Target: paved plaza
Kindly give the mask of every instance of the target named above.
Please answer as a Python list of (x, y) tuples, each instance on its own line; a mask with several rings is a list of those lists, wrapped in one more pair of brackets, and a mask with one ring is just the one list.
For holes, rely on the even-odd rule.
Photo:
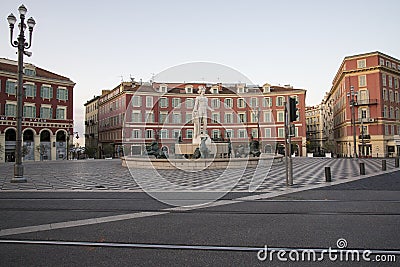
[[(91, 160), (28, 162), (24, 164), (27, 183), (10, 183), (13, 173), (13, 163), (0, 164), (0, 190), (5, 191), (112, 191), (141, 191), (140, 187), (135, 181), (128, 168), (122, 167), (119, 159), (112, 160)], [(302, 158), (293, 158), (294, 188), (325, 184), (325, 167), (330, 166), (333, 182), (359, 177), (359, 162), (365, 162), (366, 175), (381, 173), (382, 159), (358, 159)], [(223, 170), (206, 170), (195, 172), (187, 172), (180, 170), (158, 170), (159, 174), (168, 181), (176, 184), (193, 186), (206, 185), (206, 189), (213, 191), (223, 190), (227, 187), (222, 180), (207, 188), (207, 184), (212, 182), (223, 173)], [(261, 173), (263, 180), (256, 192), (272, 192), (286, 189), (285, 162), (274, 162), (271, 167), (266, 169)], [(231, 191), (248, 192), (250, 183), (256, 170), (255, 168), (247, 168), (246, 170), (240, 169), (234, 170), (231, 174), (235, 175), (239, 181)], [(149, 169), (136, 169), (131, 171), (137, 177), (149, 174)], [(395, 159), (390, 157), (387, 161), (387, 171), (395, 169)]]

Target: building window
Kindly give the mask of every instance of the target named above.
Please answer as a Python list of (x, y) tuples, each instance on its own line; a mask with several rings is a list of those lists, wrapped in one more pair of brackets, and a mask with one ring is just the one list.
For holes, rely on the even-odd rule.
[(161, 109), (162, 108), (167, 108), (168, 106), (168, 98), (164, 97), (161, 97), (159, 101)]
[(52, 119), (52, 108), (48, 107), (43, 107), (43, 105), (40, 109), (40, 118), (47, 119)]
[(44, 98), (49, 99), (53, 98), (53, 91), (51, 86), (46, 85), (42, 85), (41, 88), (41, 98)]
[(284, 128), (278, 128), (278, 137), (282, 138), (285, 137), (284, 130)]
[(141, 131), (139, 129), (136, 129), (132, 130), (132, 137), (133, 139), (137, 139), (141, 138)]
[(187, 98), (185, 102), (186, 108), (191, 109), (193, 108), (194, 104), (194, 99), (192, 98)]
[(232, 98), (225, 98), (224, 101), (225, 108), (232, 108), (233, 106), (233, 102)]
[(386, 80), (386, 74), (383, 73), (382, 76), (382, 85), (385, 86), (386, 86), (387, 81)]
[(146, 111), (146, 123), (154, 123), (154, 113), (151, 111)]
[(224, 117), (225, 116), (224, 120), (225, 122), (226, 123), (233, 123), (233, 114), (231, 113), (225, 113)]
[(214, 108), (219, 108), (220, 106), (220, 100), (218, 98), (215, 98), (211, 99), (211, 107)]
[(383, 90), (382, 94), (383, 92), (382, 98), (383, 96), (383, 100), (387, 101), (388, 100), (387, 91), (384, 87)]
[(250, 100), (250, 107), (254, 107), (252, 108), (258, 107), (258, 99), (254, 97), (253, 96)]
[(16, 83), (15, 81), (7, 80), (6, 82), (6, 86), (5, 93), (9, 94), (10, 95), (16, 95)]
[(245, 108), (246, 106), (245, 100), (243, 98), (239, 98), (237, 103), (237, 107), (240, 108)]
[(149, 139), (153, 139), (154, 133), (155, 132), (151, 129), (147, 129), (146, 132), (146, 138)]
[(220, 138), (220, 130), (216, 129), (212, 130), (212, 137), (213, 139), (217, 139)]
[(251, 130), (251, 134), (253, 138), (258, 138), (258, 129), (256, 128), (252, 128)]
[(5, 108), (5, 116), (15, 117), (16, 115), (16, 104), (12, 103), (6, 103)]
[(24, 84), (24, 87), (25, 97), (36, 97), (36, 85), (32, 84)]
[(137, 123), (138, 123), (142, 122), (141, 113), (138, 111), (133, 111), (132, 114), (132, 122)]
[(141, 96), (138, 96), (136, 95), (132, 97), (132, 106), (135, 107), (141, 107)]
[(160, 85), (159, 90), (159, 92), (163, 93), (167, 93), (167, 86), (163, 85)]
[(367, 86), (366, 75), (360, 75), (362, 76), (358, 76), (359, 87), (363, 87)]
[(211, 92), (213, 93), (211, 94), (218, 94), (219, 92), (218, 88), (212, 88)]
[(394, 78), (394, 83), (395, 89), (398, 89), (399, 87), (399, 79), (398, 78)]
[(212, 113), (212, 123), (219, 123), (220, 121), (220, 113)]
[(358, 117), (361, 121), (361, 119), (365, 119), (369, 117), (368, 116), (369, 112), (367, 108), (360, 108), (358, 111)]
[(239, 120), (240, 123), (245, 123), (246, 121), (246, 114), (244, 113), (240, 113), (238, 114)]
[(187, 86), (189, 87), (185, 87), (185, 92), (188, 94), (192, 94), (193, 92), (193, 87), (191, 86)]
[(385, 65), (385, 62), (383, 58), (380, 58), (380, 65), (383, 66)]
[(365, 68), (366, 66), (366, 59), (361, 59), (363, 60), (357, 60), (357, 68)]
[(270, 97), (265, 97), (263, 100), (263, 107), (270, 107), (272, 106), (272, 102)]
[(166, 129), (162, 129), (161, 132), (161, 139), (167, 139), (168, 137), (168, 130)]
[(185, 122), (188, 123), (192, 123), (192, 113), (188, 112), (187, 112), (185, 118), (186, 118)]
[(160, 124), (161, 123), (167, 123), (168, 121), (168, 114), (165, 112), (160, 112), (159, 117)]
[(393, 119), (394, 117), (394, 108), (392, 107), (390, 107), (389, 112), (389, 118)]
[(173, 123), (178, 124), (176, 123), (181, 123), (181, 113), (173, 113)]
[(241, 138), (247, 138), (247, 134), (246, 130), (242, 129), (239, 129), (238, 132), (238, 137)]
[(179, 130), (173, 130), (173, 137), (174, 139), (178, 139), (181, 135), (181, 131)]
[(66, 118), (66, 108), (64, 107), (58, 107), (56, 110), (56, 119), (65, 120)]
[(68, 90), (65, 88), (59, 88), (61, 87), (57, 88), (57, 99), (60, 100), (64, 100), (64, 101), (68, 100)]
[(32, 69), (24, 68), (24, 74), (28, 76), (35, 76), (36, 74), (35, 69)]
[(284, 122), (284, 111), (278, 111), (277, 114), (277, 122)]
[(148, 108), (152, 108), (153, 106), (153, 96), (146, 96), (146, 107)]
[(173, 98), (172, 101), (172, 107), (177, 108), (175, 107), (180, 107), (181, 103), (181, 99), (179, 98)]
[(225, 132), (225, 138), (229, 139), (234, 137), (234, 131), (231, 129), (226, 129)]
[(393, 84), (393, 77), (392, 76), (388, 76), (388, 84), (389, 88), (392, 88)]
[(186, 131), (186, 138), (191, 139), (193, 138), (193, 130), (189, 129), (187, 130)]
[(386, 105), (384, 107), (383, 113), (383, 117), (386, 118), (388, 117), (388, 109)]
[(255, 123), (259, 122), (258, 117), (258, 111), (253, 111), (251, 112), (251, 116), (250, 120), (251, 118), (251, 123)]
[(398, 104), (400, 102), (399, 97), (399, 93), (397, 92), (395, 92), (395, 100)]
[(390, 102), (394, 102), (394, 98), (393, 91), (391, 90), (389, 90), (389, 98)]
[(265, 128), (265, 136), (266, 138), (270, 138), (271, 136), (271, 128)]
[(282, 96), (278, 96), (277, 99), (277, 104), (275, 105), (280, 106), (284, 106), (284, 97)]
[(23, 117), (30, 118), (36, 118), (36, 107), (33, 105), (24, 105), (23, 110)]
[(389, 128), (387, 124), (385, 125), (384, 126), (385, 135), (389, 135)]
[(264, 112), (264, 122), (271, 122), (272, 121), (271, 118), (271, 111), (266, 111), (268, 112)]

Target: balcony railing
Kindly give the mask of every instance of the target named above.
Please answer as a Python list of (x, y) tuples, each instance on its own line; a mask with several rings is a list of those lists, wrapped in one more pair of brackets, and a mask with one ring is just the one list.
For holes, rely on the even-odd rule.
[(359, 139), (370, 139), (370, 135), (369, 134), (365, 134), (363, 135), (359, 135)]
[(378, 100), (376, 99), (359, 99), (355, 102), (355, 106), (366, 105), (373, 105), (378, 103)]
[(357, 119), (356, 123), (359, 124), (364, 123), (362, 124), (368, 123), (372, 123), (376, 122), (376, 119), (374, 118), (357, 118)]

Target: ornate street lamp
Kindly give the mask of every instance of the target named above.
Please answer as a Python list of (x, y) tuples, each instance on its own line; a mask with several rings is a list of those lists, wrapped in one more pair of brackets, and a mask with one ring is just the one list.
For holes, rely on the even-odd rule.
[[(18, 75), (17, 98), (17, 117), (16, 115), (17, 123), (16, 150), (16, 158), (14, 168), (14, 176), (10, 181), (16, 183), (23, 182), (27, 182), (27, 181), (23, 174), (24, 169), (22, 163), (22, 126), (23, 104), (22, 102), (23, 98), (23, 58), (24, 54), (28, 56), (32, 56), (32, 53), (24, 50), (30, 48), (32, 43), (32, 35), (33, 29), (35, 25), (35, 21), (32, 17), (27, 20), (27, 25), (25, 23), (25, 17), (27, 10), (25, 6), (21, 5), (18, 9), (20, 16), (20, 23), (18, 24), (19, 30), (19, 35), (16, 41), (13, 41), (13, 32), (14, 26), (17, 21), (16, 17), (11, 13), (7, 18), (10, 29), (10, 41), (12, 46), (18, 49)], [(24, 34), (27, 26), (29, 30), (29, 44), (26, 40)]]
[(350, 87), (350, 91), (351, 92), (347, 93), (347, 97), (349, 98), (351, 110), (351, 122), (353, 130), (353, 154), (354, 158), (357, 158), (357, 153), (356, 144), (357, 146), (356, 139), (356, 130), (355, 111), (355, 107), (357, 104), (356, 98), (357, 96), (357, 92), (354, 92), (354, 87), (352, 86)]

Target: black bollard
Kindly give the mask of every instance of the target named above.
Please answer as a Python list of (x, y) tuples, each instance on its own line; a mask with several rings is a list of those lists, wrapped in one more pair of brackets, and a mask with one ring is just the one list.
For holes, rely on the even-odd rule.
[(395, 160), (395, 168), (398, 168), (399, 166), (399, 157), (396, 157)]
[(330, 167), (325, 167), (325, 176), (326, 182), (331, 182), (331, 172)]
[(365, 164), (362, 162), (361, 162), (359, 167), (360, 169), (360, 175), (365, 175)]
[(386, 171), (387, 167), (386, 169), (386, 160), (382, 160), (382, 171)]

